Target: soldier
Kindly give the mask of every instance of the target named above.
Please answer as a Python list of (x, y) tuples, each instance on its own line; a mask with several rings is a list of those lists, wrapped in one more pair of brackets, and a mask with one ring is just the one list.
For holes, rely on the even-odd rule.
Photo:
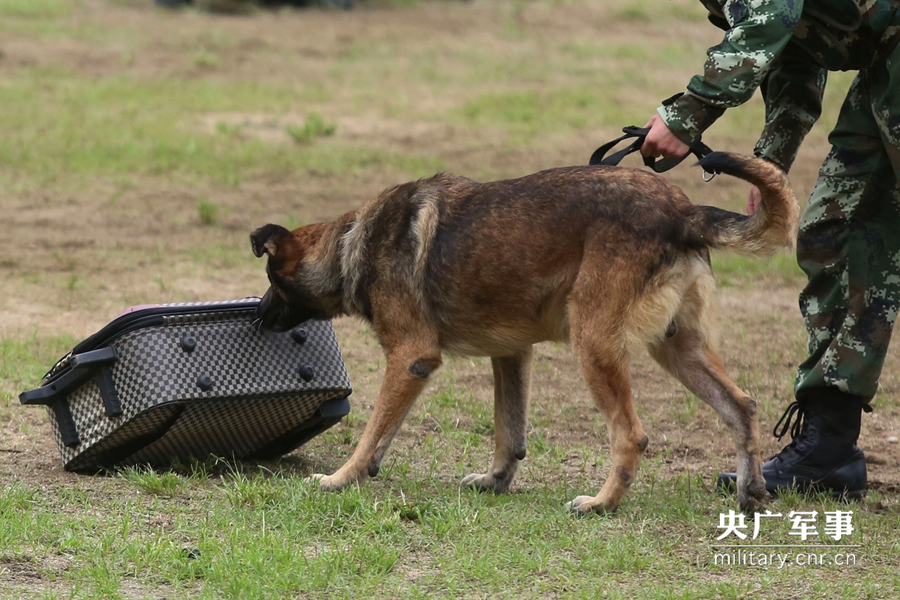
[[(789, 171), (802, 140), (819, 116), (828, 70), (858, 70), (829, 139), (831, 147), (800, 223), (797, 245), (797, 260), (809, 279), (799, 298), (808, 333), (808, 358), (799, 366), (793, 401), (774, 430), (779, 439), (789, 430), (793, 441), (762, 467), (770, 493), (780, 488), (823, 489), (855, 499), (866, 493), (865, 456), (857, 445), (862, 411), (869, 412), (900, 303), (900, 54), (900, 4), (893, 0), (702, 0), (711, 22), (726, 31), (723, 42), (709, 50), (703, 74), (692, 78), (685, 93), (664, 103), (648, 123), (650, 131), (641, 149), (645, 156), (681, 156), (726, 109), (744, 103), (759, 86), (766, 104), (766, 121), (754, 153)], [(759, 190), (751, 189), (746, 210), (753, 213), (759, 201)], [(718, 482), (726, 486), (736, 475), (723, 472)]]

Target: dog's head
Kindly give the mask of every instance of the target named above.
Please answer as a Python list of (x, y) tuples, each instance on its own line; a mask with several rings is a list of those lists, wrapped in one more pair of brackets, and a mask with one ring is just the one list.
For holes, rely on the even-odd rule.
[(254, 231), (250, 236), (253, 253), (258, 257), (267, 256), (267, 273), (270, 285), (257, 310), (257, 317), (261, 319), (263, 326), (273, 331), (286, 331), (310, 319), (326, 319), (332, 316), (323, 304), (323, 300), (310, 279), (308, 272), (314, 268), (310, 255), (314, 245), (321, 237), (322, 225), (312, 225), (300, 228), (292, 232), (278, 225), (268, 224)]

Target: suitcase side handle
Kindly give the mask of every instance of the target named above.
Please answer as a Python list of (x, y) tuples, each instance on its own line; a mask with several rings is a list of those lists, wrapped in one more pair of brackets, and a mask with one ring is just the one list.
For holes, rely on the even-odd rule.
[(53, 409), (64, 445), (71, 448), (77, 447), (80, 442), (68, 403), (68, 395), (93, 375), (99, 388), (107, 416), (112, 417), (122, 414), (121, 404), (112, 377), (112, 366), (119, 357), (114, 347), (109, 347), (73, 355), (70, 364), (70, 370), (55, 380), (41, 387), (22, 392), (19, 397), (21, 405), (44, 405)]

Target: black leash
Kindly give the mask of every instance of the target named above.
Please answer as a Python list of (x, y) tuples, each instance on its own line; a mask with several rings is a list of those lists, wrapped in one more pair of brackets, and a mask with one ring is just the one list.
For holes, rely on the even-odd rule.
[[(629, 154), (639, 151), (650, 129), (633, 126), (628, 126), (623, 128), (624, 135), (601, 146), (593, 153), (589, 161), (589, 165), (618, 165), (621, 160)], [(713, 152), (710, 148), (699, 140), (690, 147), (689, 152), (681, 157), (673, 157), (662, 159), (658, 161), (653, 157), (643, 156), (644, 165), (656, 172), (660, 173), (670, 170), (679, 164), (690, 154), (694, 154), (698, 160)], [(607, 157), (605, 156), (614, 146), (630, 138), (637, 138), (628, 146)]]

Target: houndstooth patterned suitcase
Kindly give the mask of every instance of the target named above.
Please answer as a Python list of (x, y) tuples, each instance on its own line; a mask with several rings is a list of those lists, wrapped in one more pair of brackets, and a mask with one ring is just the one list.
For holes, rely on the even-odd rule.
[(22, 404), (46, 404), (65, 470), (87, 472), (111, 467), (144, 464), (166, 467), (176, 460), (203, 459), (211, 454), (228, 458), (271, 458), (290, 452), (336, 423), (349, 412), (350, 383), (330, 321), (309, 321), (285, 334), (260, 329), (254, 320), (259, 299), (247, 299), (238, 301), (164, 305), (132, 309), (77, 346), (44, 377), (40, 387), (20, 394)]

